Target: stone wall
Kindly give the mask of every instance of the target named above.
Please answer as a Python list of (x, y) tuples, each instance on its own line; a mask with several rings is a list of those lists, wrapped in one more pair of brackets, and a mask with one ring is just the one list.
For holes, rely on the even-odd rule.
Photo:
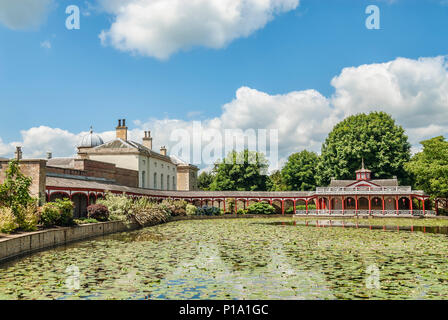
[(180, 191), (194, 191), (199, 190), (197, 180), (197, 174), (198, 168), (193, 166), (185, 165), (179, 165), (177, 168), (177, 190)]
[[(47, 170), (46, 165), (46, 160), (41, 160), (27, 159), (20, 161), (20, 168), (22, 173), (27, 176), (32, 178), (32, 184), (30, 190), (32, 196), (40, 199), (41, 203), (45, 202), (46, 180), (46, 174)], [(9, 160), (4, 161), (0, 161), (0, 184), (4, 182), (6, 177), (6, 169), (7, 171)]]
[(118, 184), (129, 187), (138, 187), (139, 181), (138, 171), (122, 168), (116, 167), (116, 165), (112, 163), (105, 162), (87, 159), (74, 159), (74, 165), (75, 169), (85, 171), (87, 176), (91, 177), (102, 178), (114, 181)]
[(59, 228), (40, 231), (16, 235), (0, 235), (0, 263), (10, 259), (29, 254), (38, 251), (65, 244), (72, 242), (119, 232), (134, 230), (138, 228), (138, 224), (127, 224), (120, 221), (107, 222), (83, 225), (69, 228)]
[(87, 172), (80, 170), (59, 167), (47, 166), (47, 173), (50, 173), (62, 175), (82, 176), (87, 176)]
[(138, 171), (121, 168), (117, 168), (115, 164), (86, 159), (73, 159), (73, 168), (53, 167), (48, 167), (46, 172), (64, 175), (81, 176), (99, 178), (105, 179), (110, 181), (114, 181), (118, 184), (129, 187), (138, 187)]

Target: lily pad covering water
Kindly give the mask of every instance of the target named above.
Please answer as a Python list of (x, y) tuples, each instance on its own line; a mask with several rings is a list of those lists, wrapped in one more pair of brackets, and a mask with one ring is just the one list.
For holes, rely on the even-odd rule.
[[(447, 254), (448, 240), (447, 235), (359, 229), (296, 227), (271, 224), (285, 219), (242, 219), (238, 220), (222, 220), (178, 221), (133, 232), (113, 235), (43, 252), (3, 265), (0, 269), (0, 299), (6, 299), (448, 299), (448, 263)], [(79, 270), (79, 289), (69, 289), (67, 279), (74, 276), (73, 270)]]

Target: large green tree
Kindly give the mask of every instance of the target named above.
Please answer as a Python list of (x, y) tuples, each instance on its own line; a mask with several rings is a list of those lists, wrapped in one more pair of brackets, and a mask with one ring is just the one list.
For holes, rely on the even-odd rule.
[(441, 198), (448, 199), (448, 143), (442, 135), (428, 140), (422, 141), (423, 150), (413, 156), (410, 162), (405, 165), (406, 170), (412, 175), (417, 189), (423, 190), (434, 198)]
[(214, 170), (215, 177), (210, 189), (216, 191), (262, 191), (267, 190), (267, 186), (268, 176), (267, 177), (268, 162), (264, 154), (246, 150), (239, 152), (234, 151), (229, 153), (227, 157), (222, 161), (216, 163)]
[(320, 160), (317, 167), (317, 183), (320, 185), (327, 185), (333, 177), (337, 179), (355, 179), (355, 171), (361, 167), (362, 158), (364, 158), (366, 166), (373, 171), (374, 178), (390, 178), (397, 175), (401, 183), (409, 183), (408, 175), (404, 168), (404, 164), (410, 160), (410, 145), (402, 127), (397, 125), (392, 117), (386, 113), (382, 112), (373, 112), (369, 114), (360, 114), (349, 117), (337, 124), (327, 138), (323, 145)]
[(277, 171), (272, 172), (270, 176), (269, 177), (267, 184), (268, 184), (267, 189), (267, 190), (272, 191), (284, 191), (288, 190), (287, 186), (286, 185), (283, 181), (282, 175), (280, 170), (275, 170)]
[(281, 171), (282, 181), (286, 186), (287, 190), (294, 191), (308, 191), (315, 190), (316, 186), (316, 169), (318, 162), (319, 157), (316, 153), (305, 150), (298, 153), (293, 154), (289, 157), (287, 162)]
[(198, 186), (200, 190), (206, 191), (210, 190), (210, 187), (214, 179), (214, 175), (212, 173), (205, 171), (204, 171), (199, 175), (198, 180)]

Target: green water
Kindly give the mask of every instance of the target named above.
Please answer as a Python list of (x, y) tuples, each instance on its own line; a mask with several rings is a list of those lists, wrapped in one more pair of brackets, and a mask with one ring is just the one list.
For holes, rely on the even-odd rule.
[(129, 233), (117, 234), (43, 252), (0, 266), (0, 299), (7, 299), (448, 299), (448, 237), (443, 234), (432, 234), (420, 232), (405, 232), (343, 228), (322, 228), (272, 224), (286, 219), (243, 219), (229, 220), (179, 221)]

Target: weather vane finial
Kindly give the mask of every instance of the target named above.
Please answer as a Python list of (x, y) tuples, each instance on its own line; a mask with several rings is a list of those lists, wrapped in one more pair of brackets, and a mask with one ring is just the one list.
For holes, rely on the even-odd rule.
[(364, 171), (365, 168), (364, 163), (364, 159), (362, 156), (362, 168)]

